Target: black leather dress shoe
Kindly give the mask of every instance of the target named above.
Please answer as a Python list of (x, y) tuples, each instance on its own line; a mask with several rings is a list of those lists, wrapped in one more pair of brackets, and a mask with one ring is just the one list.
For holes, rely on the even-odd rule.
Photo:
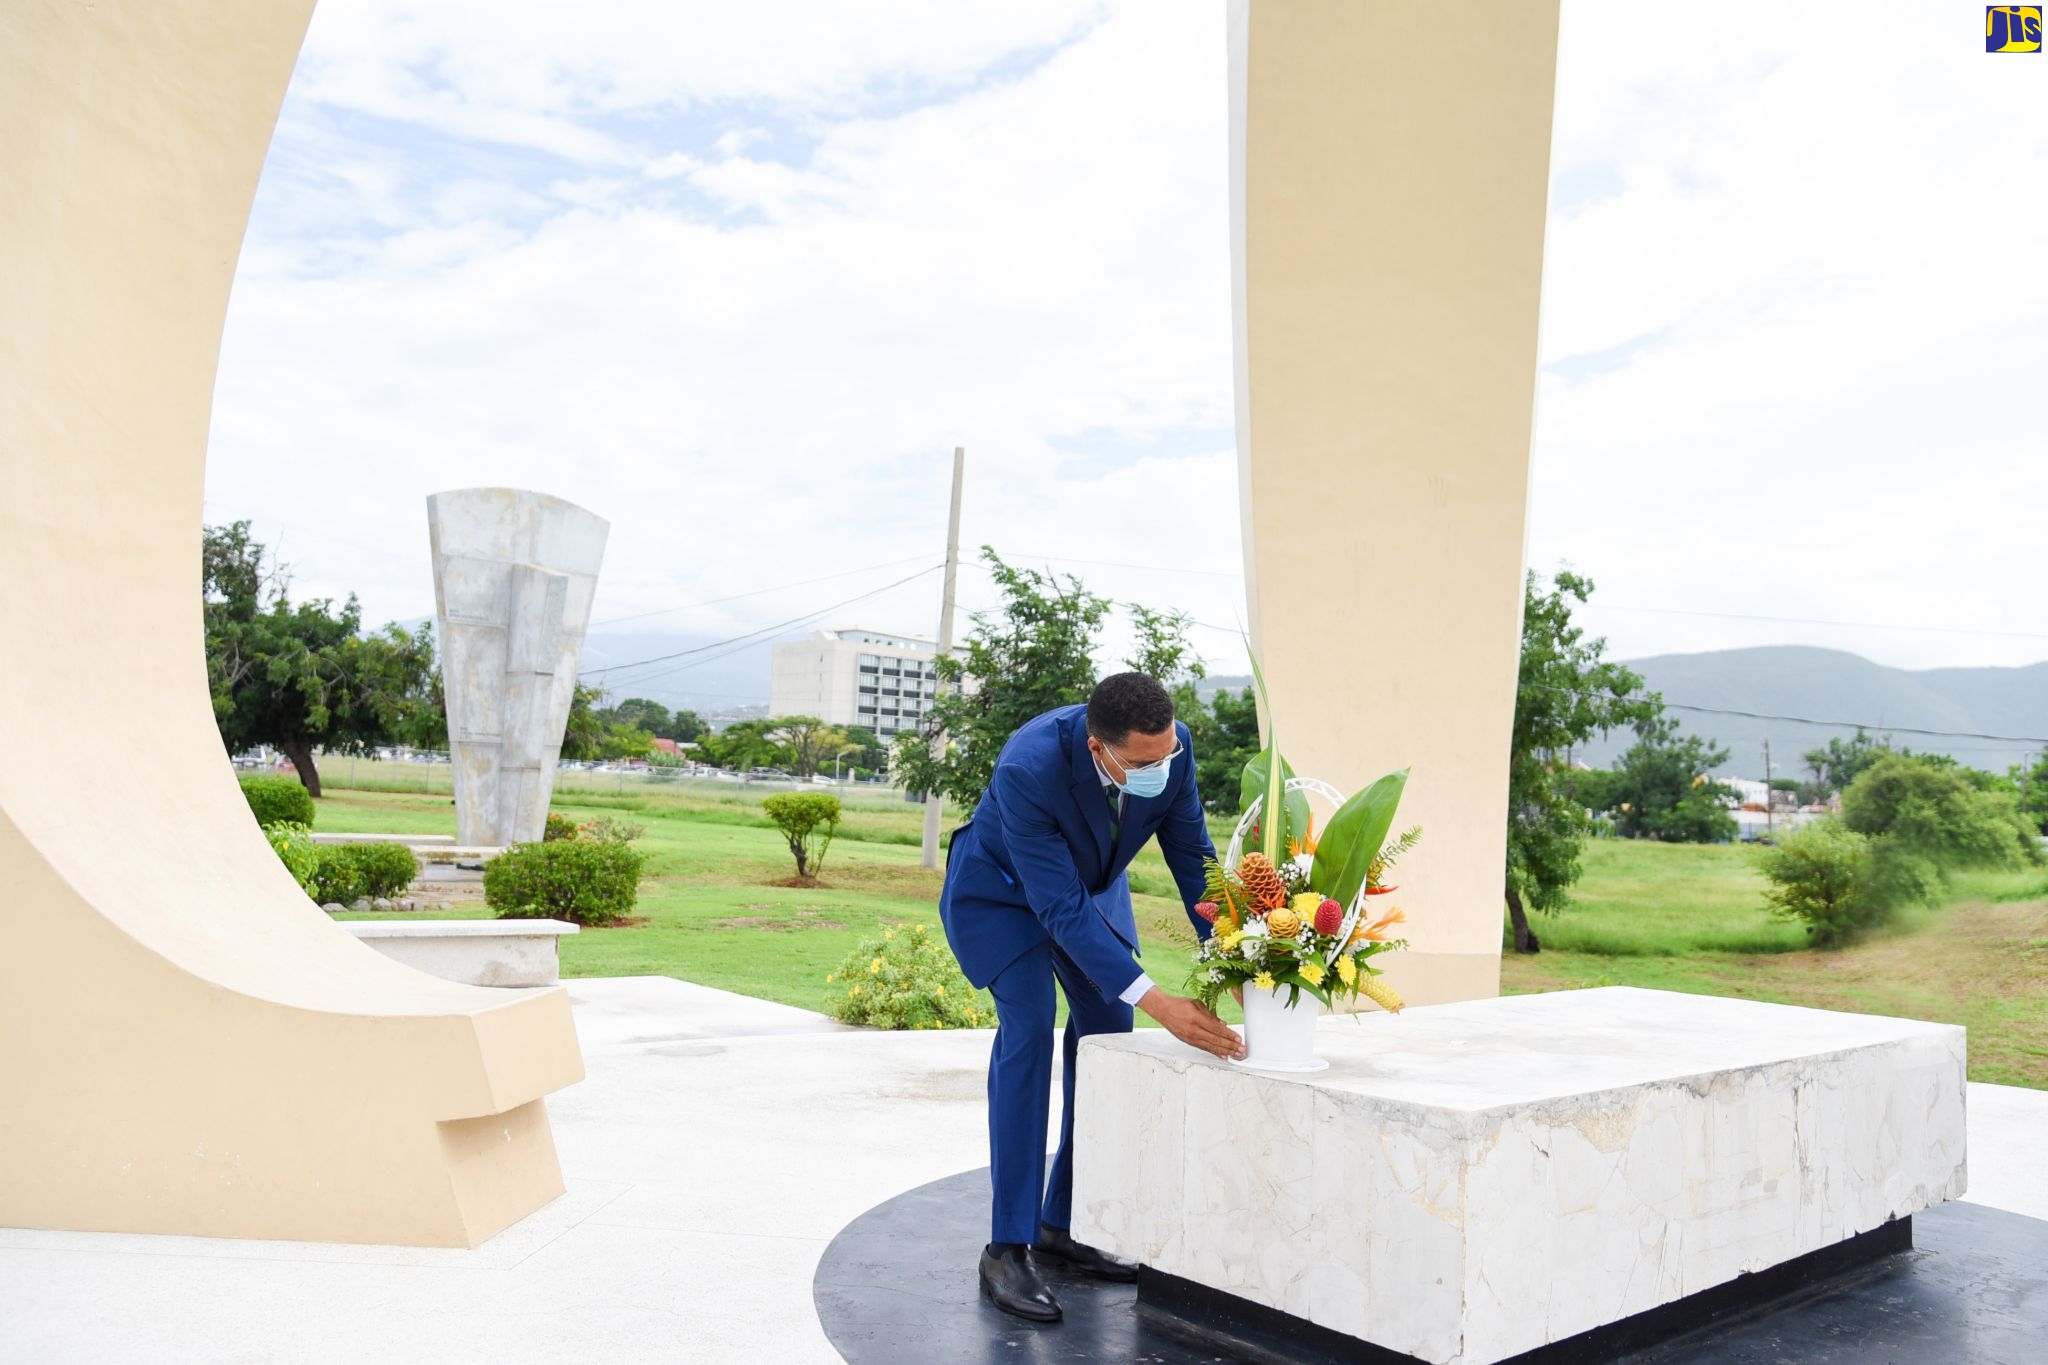
[(1075, 1241), (1066, 1230), (1042, 1225), (1038, 1239), (1034, 1246), (1034, 1254), (1043, 1259), (1055, 1261), (1082, 1273), (1107, 1281), (1123, 1283), (1135, 1282), (1138, 1276), (1138, 1263), (1123, 1259)]
[(1038, 1322), (1057, 1322), (1063, 1317), (1063, 1310), (1039, 1274), (1027, 1247), (1007, 1246), (998, 1252), (992, 1247), (985, 1249), (980, 1261), (979, 1276), (981, 1293), (999, 1310)]

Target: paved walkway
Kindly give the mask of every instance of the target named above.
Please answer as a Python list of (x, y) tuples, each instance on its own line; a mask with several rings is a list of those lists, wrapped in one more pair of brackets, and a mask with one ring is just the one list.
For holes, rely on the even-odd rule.
[[(570, 981), (588, 1079), (549, 1101), (568, 1193), (475, 1251), (0, 1229), (0, 1360), (31, 1365), (410, 1365), (729, 1362), (836, 1362), (812, 1311), (811, 1278), (827, 1242), (861, 1211), (918, 1184), (986, 1163), (982, 1082), (987, 1032), (881, 1033), (847, 1030), (809, 1013), (657, 977)], [(2048, 1123), (2048, 1093), (1975, 1085), (1970, 1088), (1971, 1199), (2048, 1219), (2048, 1181), (2035, 1156)]]

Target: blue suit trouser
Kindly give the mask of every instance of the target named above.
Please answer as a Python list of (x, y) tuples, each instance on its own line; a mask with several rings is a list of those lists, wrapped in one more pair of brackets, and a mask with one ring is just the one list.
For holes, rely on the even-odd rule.
[[(993, 1197), (991, 1242), (1029, 1244), (1037, 1239), (1039, 1223), (1063, 1230), (1071, 1226), (1073, 1132), (1077, 1042), (1083, 1036), (1132, 1031), (1134, 1008), (1101, 993), (1066, 953), (1047, 940), (1010, 963), (989, 984), (999, 1018), (987, 1077)], [(1056, 981), (1068, 1001), (1068, 1019), (1063, 1042), (1063, 1109), (1059, 1146), (1048, 1176), (1044, 1159), (1049, 1117)]]

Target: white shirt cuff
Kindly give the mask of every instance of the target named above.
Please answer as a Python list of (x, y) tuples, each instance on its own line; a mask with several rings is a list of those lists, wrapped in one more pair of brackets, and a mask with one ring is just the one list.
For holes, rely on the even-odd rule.
[(1141, 972), (1134, 982), (1119, 996), (1121, 1002), (1134, 1007), (1155, 984), (1148, 974)]

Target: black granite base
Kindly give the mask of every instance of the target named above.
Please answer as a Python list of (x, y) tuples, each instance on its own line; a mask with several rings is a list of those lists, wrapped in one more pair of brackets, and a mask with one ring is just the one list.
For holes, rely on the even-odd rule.
[[(1644, 1315), (1604, 1337), (1592, 1333), (1516, 1359), (1521, 1365), (2048, 1365), (2048, 1221), (1952, 1202), (1844, 1244)], [(1001, 1314), (979, 1298), (975, 1262), (986, 1236), (988, 1175), (980, 1169), (928, 1184), (878, 1206), (848, 1225), (828, 1247), (814, 1279), (814, 1301), (827, 1338), (851, 1365), (978, 1365), (982, 1362), (1144, 1362), (1148, 1365), (1228, 1365), (1233, 1362), (1405, 1362), (1409, 1358), (1307, 1325), (1171, 1277), (1148, 1272), (1140, 1289), (1062, 1275), (1048, 1275), (1067, 1313), (1064, 1323), (1040, 1326)]]

